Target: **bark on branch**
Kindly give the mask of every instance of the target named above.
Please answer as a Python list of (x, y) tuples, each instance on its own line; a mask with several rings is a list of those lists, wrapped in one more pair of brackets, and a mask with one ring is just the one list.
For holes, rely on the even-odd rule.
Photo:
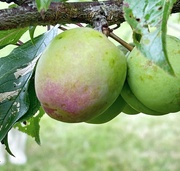
[[(10, 29), (21, 28), (30, 26), (43, 25), (50, 25), (73, 23), (80, 23), (78, 22), (93, 24), (95, 17), (98, 14), (105, 14), (107, 19), (108, 25), (117, 24), (124, 22), (123, 12), (122, 10), (123, 0), (119, 0), (117, 1), (92, 2), (83, 2), (65, 3), (61, 2), (57, 3), (53, 2), (47, 11), (39, 13), (36, 7), (33, 3), (15, 8), (7, 9), (0, 10), (0, 30), (6, 30)], [(178, 0), (178, 1), (174, 6), (174, 7), (171, 12), (180, 12), (180, 0)]]

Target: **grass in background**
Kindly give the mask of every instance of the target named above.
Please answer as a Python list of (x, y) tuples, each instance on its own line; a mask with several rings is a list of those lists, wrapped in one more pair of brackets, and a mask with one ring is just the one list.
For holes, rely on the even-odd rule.
[(55, 121), (47, 116), (44, 116), (41, 122), (41, 139), (42, 143), (40, 147), (30, 138), (28, 138), (27, 149), (28, 161), (26, 165), (20, 166), (16, 166), (8, 163), (4, 166), (0, 166), (0, 171), (81, 171), (148, 171), (180, 171), (180, 151), (179, 144), (180, 140), (179, 113), (175, 114), (160, 116), (136, 115), (132, 116), (121, 114), (109, 123), (101, 125), (94, 125), (82, 123), (83, 124), (69, 124)]

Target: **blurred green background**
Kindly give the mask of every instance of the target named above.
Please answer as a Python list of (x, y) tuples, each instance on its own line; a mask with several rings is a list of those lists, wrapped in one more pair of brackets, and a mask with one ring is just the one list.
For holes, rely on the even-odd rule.
[(180, 150), (179, 146), (180, 138), (179, 118), (180, 113), (176, 114), (171, 114), (164, 116), (150, 116), (141, 114), (139, 115), (129, 115), (121, 114), (116, 118), (110, 122), (102, 125), (94, 125), (82, 123), (80, 124), (69, 124), (56, 121), (51, 119), (47, 116), (44, 116), (41, 122), (41, 129), (40, 133), (41, 137), (41, 146), (37, 145), (32, 138), (29, 137), (27, 143), (26, 151), (28, 158), (27, 164), (20, 166), (7, 163), (3, 166), (0, 166), (0, 171), (180, 171)]
[[(37, 145), (31, 137), (28, 137), (26, 151), (28, 159), (27, 164), (21, 166), (13, 165), (8, 162), (4, 165), (0, 167), (0, 171), (180, 171), (180, 150), (179, 146), (180, 138), (180, 130), (179, 125), (180, 113), (176, 113), (163, 116), (150, 116), (141, 114), (137, 115), (129, 115), (121, 114), (109, 123), (98, 125), (94, 125), (82, 123), (78, 124), (69, 124), (56, 121), (45, 115), (40, 122), (41, 128), (40, 132), (41, 142), (41, 146)], [(171, 15), (168, 25), (168, 33), (176, 36), (180, 38), (179, 15)], [(129, 26), (124, 22), (119, 30), (116, 30), (115, 33), (125, 40), (131, 43), (131, 34)], [(7, 55), (13, 48), (13, 46), (7, 46), (6, 48), (0, 51), (0, 55), (3, 56)], [(40, 32), (45, 31), (45, 28), (39, 27), (36, 32), (36, 34), (40, 34)], [(26, 41), (29, 37), (28, 32), (21, 40)], [(7, 6), (3, 3), (0, 3), (0, 8)]]

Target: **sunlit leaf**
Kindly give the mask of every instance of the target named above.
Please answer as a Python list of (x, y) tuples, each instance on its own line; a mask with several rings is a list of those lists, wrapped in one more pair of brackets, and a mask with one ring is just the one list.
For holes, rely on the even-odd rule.
[(44, 115), (44, 111), (40, 108), (38, 112), (32, 117), (28, 119), (28, 120), (23, 123), (19, 122), (17, 124), (16, 123), (14, 127), (30, 136), (35, 139), (35, 140), (39, 145), (40, 143), (40, 138), (39, 134), (40, 130), (40, 125), (39, 125), (41, 117)]
[(30, 26), (29, 29), (29, 33), (32, 43), (34, 39), (34, 33), (36, 29), (36, 26)]
[[(124, 3), (124, 8), (125, 18), (132, 28), (134, 33), (134, 42), (137, 47), (144, 55), (162, 68), (169, 73), (172, 74), (174, 73), (168, 59), (166, 47), (166, 27), (168, 18), (175, 0), (171, 0), (167, 1), (163, 0), (136, 0), (138, 1), (130, 0), (125, 0)], [(141, 35), (141, 41), (140, 41), (136, 39), (137, 35)]]
[(5, 46), (9, 44), (16, 44), (20, 38), (28, 29), (29, 28), (23, 28), (19, 29), (15, 29), (3, 31), (0, 31), (0, 49), (1, 49)]

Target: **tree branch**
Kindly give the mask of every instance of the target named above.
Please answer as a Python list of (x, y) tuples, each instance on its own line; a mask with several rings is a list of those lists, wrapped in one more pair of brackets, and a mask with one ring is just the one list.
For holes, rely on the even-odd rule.
[[(0, 10), (0, 30), (6, 30), (10, 29), (21, 28), (30, 26), (43, 25), (55, 25), (59, 23), (60, 24), (77, 23), (81, 22), (82, 23), (93, 24), (96, 16), (99, 14), (101, 15), (105, 13), (108, 24), (108, 25), (117, 24), (124, 22), (123, 12), (122, 8), (123, 4), (123, 0), (120, 0), (116, 1), (93, 2), (83, 2), (65, 3), (61, 2), (57, 3), (56, 2), (52, 2), (49, 8), (46, 12), (44, 11), (38, 12), (36, 7), (33, 3), (22, 6), (16, 7), (18, 8), (4, 9)], [(178, 0), (178, 1), (174, 6), (172, 10), (172, 12), (180, 12), (180, 0)], [(96, 20), (98, 19), (97, 17)]]

